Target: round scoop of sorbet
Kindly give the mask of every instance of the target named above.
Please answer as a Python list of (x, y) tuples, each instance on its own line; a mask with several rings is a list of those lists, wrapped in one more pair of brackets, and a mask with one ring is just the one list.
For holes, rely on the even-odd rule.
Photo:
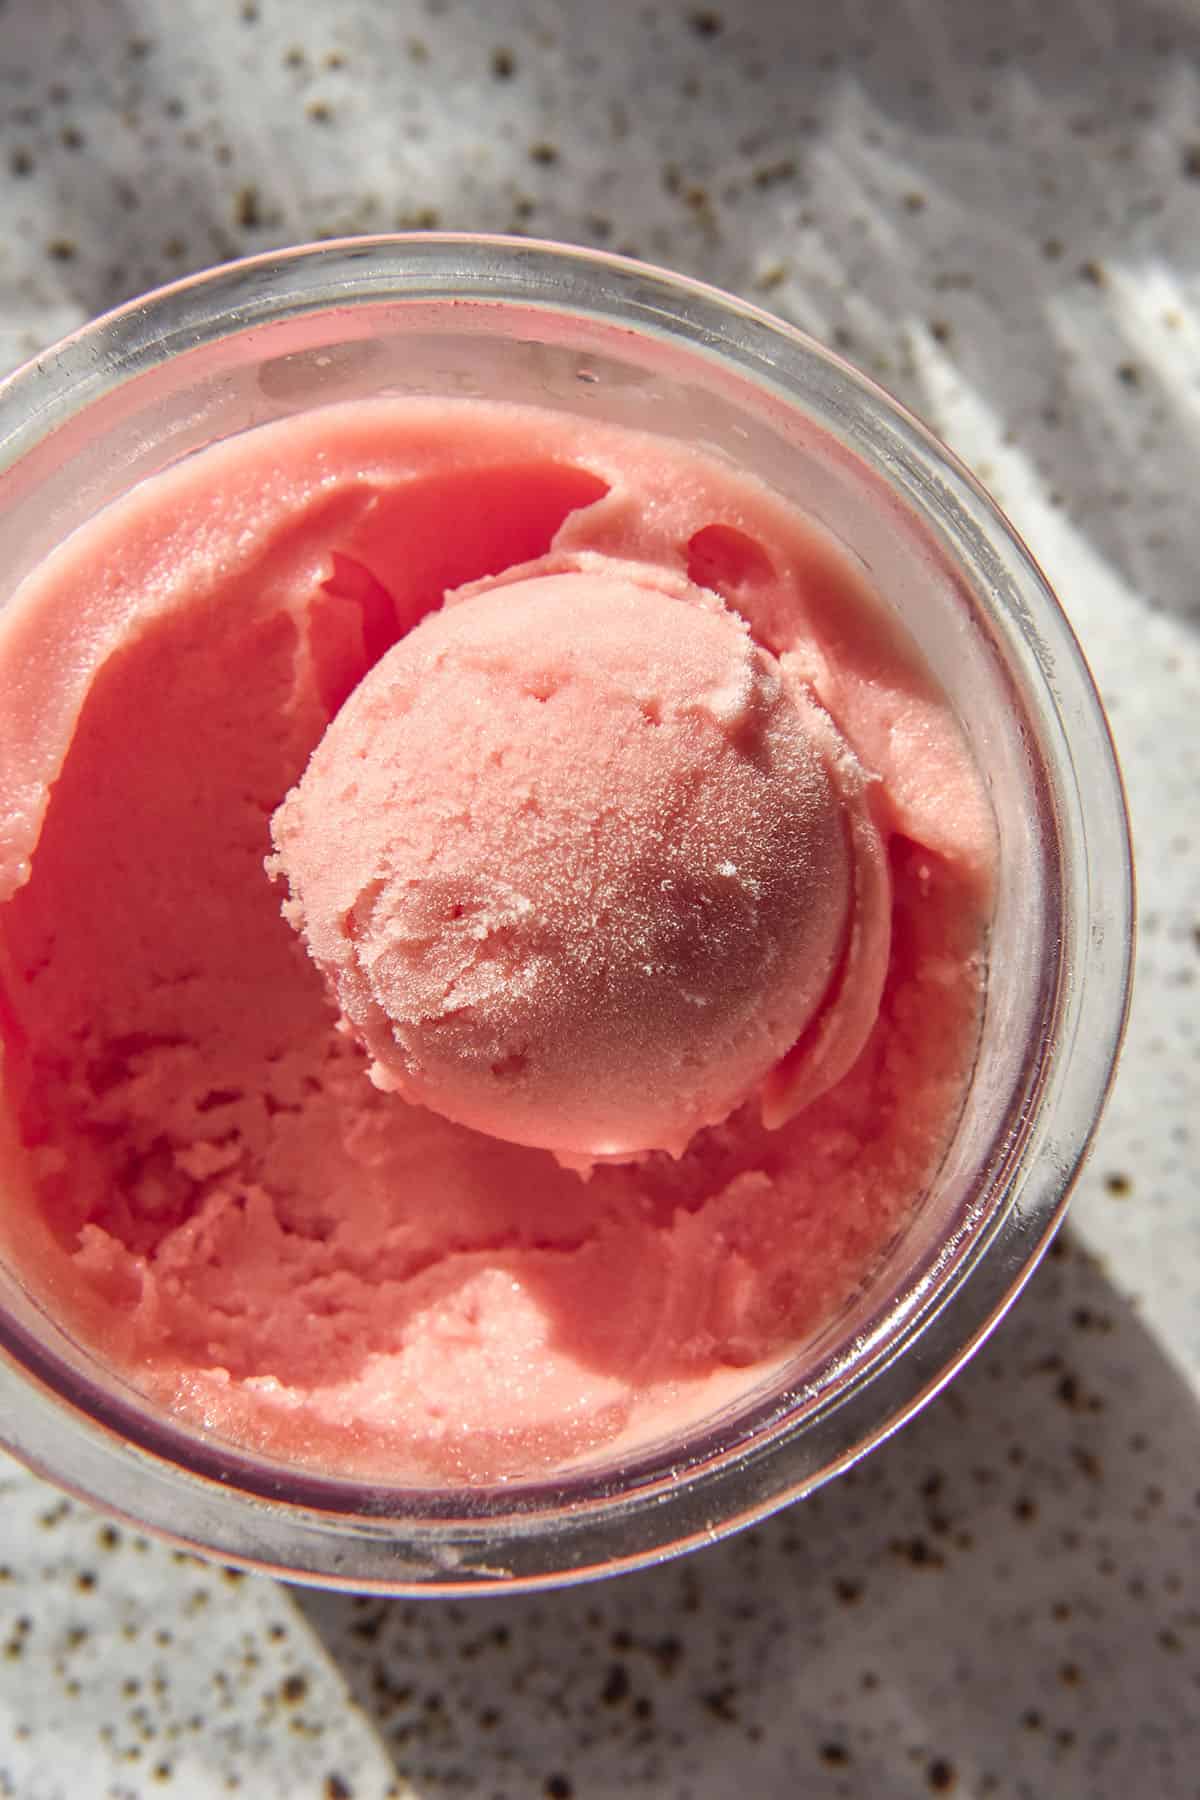
[(641, 566), (596, 564), (517, 580), (454, 600), (403, 638), (368, 674), (327, 729), (301, 781), (274, 816), (275, 867), (291, 886), (285, 908), (369, 1054), (376, 1084), (497, 1137), (588, 1160), (683, 1148), (697, 1129), (719, 1121), (750, 1096), (816, 1016), (846, 946), (853, 885), (850, 833), (826, 755), (828, 721), (713, 594)]

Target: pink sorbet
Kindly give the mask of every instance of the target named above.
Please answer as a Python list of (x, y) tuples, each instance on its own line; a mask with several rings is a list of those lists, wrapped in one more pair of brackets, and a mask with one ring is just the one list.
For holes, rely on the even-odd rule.
[[(372, 1079), (475, 1129), (586, 1161), (660, 1149), (679, 1154), (702, 1126), (723, 1122), (799, 1041), (830, 990), (864, 892), (878, 910), (885, 896), (879, 835), (866, 836), (865, 777), (829, 720), (714, 594), (656, 571), (594, 559), (468, 593), (425, 619), (368, 673), (327, 730), (300, 784), (276, 815), (272, 830), (294, 898), (285, 910), (329, 979), (342, 1012), (373, 1055)], [(873, 1023), (885, 962), (882, 933), (877, 978), (840, 984), (853, 1009), (851, 1061)], [(856, 880), (856, 848), (872, 863)]]
[(978, 1035), (994, 867), (994, 832), (982, 782), (944, 695), (856, 566), (814, 523), (718, 459), (667, 440), (515, 405), (383, 400), (307, 413), (212, 447), (142, 485), (73, 535), (23, 584), (0, 621), (0, 970), (7, 1098), (19, 1147), (4, 1224), (8, 1255), (32, 1289), (123, 1378), (188, 1423), (287, 1461), (389, 1481), (484, 1481), (545, 1473), (680, 1429), (798, 1349), (854, 1296), (928, 1190), (961, 1109)]

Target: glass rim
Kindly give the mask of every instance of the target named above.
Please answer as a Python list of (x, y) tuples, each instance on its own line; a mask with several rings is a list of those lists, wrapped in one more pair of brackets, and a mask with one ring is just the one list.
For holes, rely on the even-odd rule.
[[(1022, 1118), (1002, 1121), (1005, 1200), (980, 1221), (943, 1282), (933, 1272), (898, 1331), (806, 1411), (778, 1388), (731, 1442), (696, 1429), (684, 1468), (657, 1450), (627, 1460), (618, 1492), (587, 1468), (536, 1481), (475, 1488), (405, 1488), (313, 1474), (195, 1434), (96, 1387), (80, 1407), (81, 1381), (15, 1321), (0, 1316), (0, 1386), (10, 1423), (25, 1404), (13, 1449), (56, 1481), (149, 1528), (229, 1561), (315, 1583), (413, 1594), (527, 1589), (640, 1567), (742, 1527), (821, 1485), (890, 1435), (953, 1376), (1014, 1301), (1057, 1227), (1111, 1083), (1129, 1004), (1133, 917), (1132, 863), (1121, 779), (1105, 717), (1074, 632), (1027, 548), (979, 482), (927, 427), (869, 377), (797, 328), (710, 285), (613, 254), (534, 240), (446, 232), (338, 239), (222, 264), (151, 292), (84, 325), (0, 381), (0, 479), (6, 467), (111, 391), (190, 350), (301, 314), (362, 305), (458, 300), (579, 316), (700, 351), (812, 418), (811, 401), (796, 371), (821, 368), (847, 412), (865, 404), (895, 446), (894, 467), (872, 470), (920, 516), (926, 476), (957, 523), (950, 535), (958, 565), (972, 572), (985, 549), (1003, 577), (1009, 608), (989, 607), (987, 622), (1039, 692), (1037, 753), (1062, 864), (1060, 939), (1043, 1059), (1022, 1095)], [(166, 1523), (129, 1512), (95, 1478), (78, 1487), (47, 1448), (63, 1436), (63, 1412), (90, 1439), (97, 1462), (165, 1477)], [(171, 1489), (207, 1487), (217, 1511), (242, 1515), (205, 1539), (172, 1530)], [(418, 1566), (398, 1576), (338, 1570), (329, 1539), (391, 1544)], [(260, 1552), (263, 1526), (286, 1515), (292, 1541), (280, 1559)], [(120, 355), (103, 369), (94, 349), (111, 341)], [(57, 1417), (31, 1420), (31, 1398)], [(1070, 1054), (1080, 1040), (1094, 1046), (1088, 1059)], [(1103, 863), (1092, 855), (1107, 824)]]

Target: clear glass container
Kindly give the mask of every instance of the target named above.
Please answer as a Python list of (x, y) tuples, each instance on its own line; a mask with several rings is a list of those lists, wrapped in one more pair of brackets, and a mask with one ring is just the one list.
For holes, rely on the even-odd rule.
[(362, 1484), (283, 1465), (201, 1434), (156, 1410), (60, 1328), (15, 1272), (0, 1268), (0, 1435), (19, 1457), (69, 1490), (194, 1549), (294, 1578), (382, 1592), (449, 1593), (523, 1588), (622, 1571), (714, 1539), (806, 1494), (863, 1456), (936, 1393), (989, 1332), (1026, 1281), (1059, 1221), (1111, 1080), (1128, 998), (1132, 926), (1131, 857), (1121, 784), (1102, 711), (1079, 648), (1045, 580), (996, 506), (955, 458), (881, 389), (804, 334), (714, 289), (620, 258), (522, 240), (427, 235), (346, 241), (242, 261), (161, 290), (85, 327), (0, 384), (0, 604), (54, 545), (108, 502), (187, 453), (249, 427), (327, 403), (389, 393), (517, 399), (712, 446), (761, 478), (842, 539), (907, 626), (951, 699), (987, 781), (998, 830), (1000, 875), (979, 1057), (965, 1107), (934, 1189), (862, 1293), (822, 1334), (690, 1434), (551, 1479), (433, 1490)]

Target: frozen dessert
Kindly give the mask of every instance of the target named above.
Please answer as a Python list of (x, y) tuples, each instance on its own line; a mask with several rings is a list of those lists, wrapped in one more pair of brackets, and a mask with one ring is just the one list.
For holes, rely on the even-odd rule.
[(28, 1287), (123, 1379), (190, 1425), (288, 1462), (399, 1482), (510, 1480), (629, 1451), (734, 1397), (837, 1315), (923, 1200), (964, 1101), (981, 1015), (995, 844), (985, 790), (947, 701), (861, 567), (814, 522), (718, 457), (673, 441), (515, 404), (384, 399), (286, 418), (200, 452), (138, 487), (69, 538), (20, 587), (0, 619), (0, 1018), (13, 1151), (3, 1217), (5, 1253)]
[[(882, 902), (881, 882), (856, 878), (856, 856), (883, 863), (859, 765), (807, 689), (754, 641), (745, 620), (681, 575), (589, 558), (459, 595), (400, 640), (366, 676), (327, 729), (299, 786), (275, 817), (275, 842), (294, 897), (287, 911), (330, 981), (340, 1009), (370, 1053), (376, 1083), (488, 1134), (586, 1159), (684, 1149), (699, 1128), (726, 1120), (801, 1038), (829, 993), (854, 912)], [(853, 998), (852, 1059), (873, 1021), (885, 957), (872, 977), (841, 985)]]

